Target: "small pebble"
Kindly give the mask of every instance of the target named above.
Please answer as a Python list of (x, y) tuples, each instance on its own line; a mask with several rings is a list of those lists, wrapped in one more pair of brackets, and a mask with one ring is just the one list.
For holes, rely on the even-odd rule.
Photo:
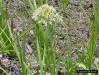
[(2, 54), (0, 54), (0, 58), (2, 58)]

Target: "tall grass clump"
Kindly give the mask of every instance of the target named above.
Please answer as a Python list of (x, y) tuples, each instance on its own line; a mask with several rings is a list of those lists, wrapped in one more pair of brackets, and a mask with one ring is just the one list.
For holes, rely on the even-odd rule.
[[(13, 35), (13, 26), (12, 25), (10, 26), (9, 24), (8, 26), (7, 20), (10, 18), (8, 17), (7, 4), (4, 8), (4, 5), (3, 0), (1, 0), (0, 3), (0, 12), (1, 10), (0, 14), (1, 12), (0, 19), (0, 40), (1, 44), (0, 42), (1, 49), (9, 44), (11, 44), (12, 40), (13, 40), (11, 36), (12, 33)], [(13, 45), (9, 46), (6, 50), (7, 54), (8, 54), (13, 57), (15, 56), (15, 53)], [(10, 30), (11, 26), (12, 26), (12, 30)], [(3, 51), (2, 50), (2, 52), (3, 52)]]
[[(99, 2), (98, 1), (96, 6), (96, 10), (93, 11), (94, 14), (94, 17), (93, 18), (94, 18), (93, 22), (90, 21), (91, 23), (90, 22), (91, 25), (89, 29), (90, 29), (90, 33), (92, 34), (90, 35), (89, 41), (88, 41), (88, 48), (87, 47), (88, 55), (86, 60), (86, 66), (88, 66), (87, 68), (89, 69), (92, 69), (93, 66), (93, 64), (95, 60), (95, 51), (96, 51), (97, 36), (98, 37), (99, 31), (98, 30), (99, 30), (99, 22), (98, 19), (99, 19)], [(94, 17), (95, 17), (95, 18)]]
[[(40, 74), (42, 75), (46, 75), (47, 70), (48, 68), (51, 74), (52, 75), (57, 75), (58, 71), (59, 66), (58, 68), (56, 64), (57, 62), (56, 57), (55, 52), (56, 54), (56, 49), (54, 45), (55, 45), (55, 38), (54, 31), (55, 25), (59, 24), (63, 24), (63, 21), (61, 16), (57, 13), (56, 12), (56, 11), (53, 7), (46, 4), (44, 5), (43, 5), (36, 9), (33, 14), (33, 17), (32, 17), (35, 22), (36, 20), (36, 30), (35, 34), (37, 42), (37, 54), (39, 61), (41, 69)], [(56, 69), (57, 67), (57, 71), (56, 73)]]
[[(78, 56), (78, 61), (76, 63), (77, 66), (81, 67), (85, 70), (92, 70), (94, 65), (95, 57), (96, 45), (97, 39), (99, 32), (98, 34), (99, 25), (98, 21), (99, 17), (98, 14), (99, 16), (99, 12), (98, 8), (99, 10), (99, 6), (97, 3), (96, 10), (91, 13), (95, 13), (94, 14), (95, 19), (92, 21), (91, 22), (88, 16), (86, 13), (86, 12), (82, 6), (80, 6), (80, 8), (83, 12), (85, 16), (88, 21), (88, 25), (90, 33), (90, 37), (89, 37), (86, 45), (88, 45), (86, 47), (82, 47), (82, 51), (83, 49), (82, 54), (79, 54), (77, 50), (76, 49), (76, 53)], [(98, 69), (97, 67), (96, 69)], [(88, 75), (90, 75), (89, 73)]]
[[(97, 0), (97, 4), (96, 9), (94, 13), (95, 19), (93, 22), (95, 26), (95, 31), (93, 31), (97, 34), (95, 34), (96, 38), (96, 42), (97, 41), (99, 34), (99, 20), (98, 22), (99, 18), (99, 1)], [(99, 73), (99, 66), (98, 61), (99, 60), (95, 59), (96, 68), (98, 71), (98, 75)], [(97, 48), (97, 50), (98, 50), (98, 49)]]
[[(9, 17), (7, 8), (7, 4), (5, 7), (3, 1), (4, 0), (0, 0), (0, 54), (3, 54), (5, 51), (9, 56), (14, 57), (17, 55), (18, 58), (21, 66), (22, 68), (22, 75), (28, 75), (26, 74), (30, 75), (34, 75), (33, 74), (30, 70), (25, 63), (25, 52), (26, 44), (25, 46), (26, 42), (26, 32), (27, 32), (34, 27), (32, 26), (28, 27), (30, 28), (25, 29), (24, 23), (23, 26), (23, 30), (22, 34), (17, 35), (14, 39), (13, 36), (13, 21), (11, 21), (11, 25), (9, 25), (8, 21)], [(22, 42), (23, 40), (22, 45), (22, 49), (19, 43), (19, 39), (22, 37)], [(0, 65), (0, 69), (8, 75), (7, 71), (5, 71)], [(16, 45), (16, 41), (17, 43), (19, 45)]]

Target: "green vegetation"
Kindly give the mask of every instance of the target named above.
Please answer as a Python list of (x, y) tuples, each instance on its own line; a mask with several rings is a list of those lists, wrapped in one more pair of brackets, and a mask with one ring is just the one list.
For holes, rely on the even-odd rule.
[[(99, 1), (97, 1), (97, 5), (95, 10), (91, 9), (94, 11), (92, 13), (94, 17), (94, 20), (92, 21), (91, 22), (85, 10), (81, 4), (79, 8), (82, 11), (88, 22), (89, 32), (90, 30), (90, 36), (85, 44), (86, 45), (85, 47), (83, 43), (81, 44), (82, 52), (83, 53), (79, 53), (79, 42), (78, 44), (76, 36), (75, 38), (75, 54), (76, 54), (78, 58), (77, 61), (73, 61), (72, 58), (72, 47), (71, 40), (69, 35), (68, 28), (66, 28), (65, 23), (66, 23), (64, 18), (66, 18), (66, 8), (69, 4), (69, 0), (60, 0), (60, 6), (62, 9), (64, 17), (60, 16), (60, 15), (53, 6), (48, 5), (48, 0), (19, 0), (22, 1), (24, 3), (25, 9), (24, 11), (29, 15), (33, 22), (32, 25), (27, 28), (23, 20), (24, 19), (20, 17), (22, 21), (22, 30), (21, 34), (17, 34), (17, 35), (14, 39), (13, 26), (13, 21), (11, 22), (11, 26), (8, 22), (9, 19), (13, 19), (8, 15), (8, 12), (7, 5), (4, 5), (3, 0), (0, 0), (0, 54), (2, 54), (6, 52), (8, 55), (14, 58), (17, 56), (21, 66), (22, 70), (22, 75), (39, 75), (39, 73), (37, 71), (35, 74), (34, 70), (29, 67), (26, 63), (25, 57), (26, 49), (26, 39), (28, 38), (26, 34), (28, 32), (33, 29), (35, 38), (30, 39), (34, 42), (32, 42), (33, 46), (35, 44), (36, 55), (38, 63), (39, 65), (40, 63), (40, 75), (46, 75), (48, 71), (51, 75), (59, 75), (57, 74), (61, 71), (60, 68), (62, 69), (63, 73), (65, 73), (68, 75), (76, 75), (76, 70), (82, 69), (86, 70), (90, 70), (93, 69), (93, 65), (95, 64), (96, 66), (96, 70), (98, 70), (99, 72), (99, 65), (97, 59), (96, 61), (95, 53), (97, 49), (96, 45), (99, 32)], [(60, 49), (60, 51), (57, 46), (60, 39), (60, 34), (63, 39), (67, 48), (67, 55), (66, 55), (64, 50)], [(0, 66), (0, 69), (7, 75), (9, 75), (9, 73)], [(57, 28), (59, 28), (60, 33), (57, 34), (59, 35), (56, 35), (55, 30)], [(27, 5), (31, 8), (29, 9), (26, 8)], [(63, 26), (65, 30), (65, 33), (62, 29)], [(20, 39), (22, 40), (22, 44), (20, 44)], [(62, 58), (63, 56), (64, 54), (64, 59)], [(63, 64), (64, 64), (64, 66), (60, 66)], [(90, 73), (87, 74), (90, 75)]]
[[(13, 25), (9, 26), (7, 22), (7, 21), (9, 18), (7, 8), (4, 8), (3, 5), (3, 1), (1, 0), (0, 4), (1, 2), (0, 6), (1, 4), (0, 9), (1, 9), (0, 22), (0, 28), (1, 36), (0, 34), (1, 38), (0, 37), (1, 42), (0, 40), (1, 44), (0, 43), (1, 49), (3, 45), (6, 46), (9, 44), (11, 44), (11, 43), (13, 39), (14, 38), (10, 37), (12, 33), (13, 35)], [(14, 57), (15, 55), (15, 53), (13, 45), (11, 45), (11, 46), (7, 48), (6, 52), (11, 56)], [(7, 6), (6, 5), (6, 7), (7, 7)]]
[(69, 2), (69, 0), (60, 0), (60, 5), (62, 9), (64, 17), (66, 17), (66, 7), (68, 6)]

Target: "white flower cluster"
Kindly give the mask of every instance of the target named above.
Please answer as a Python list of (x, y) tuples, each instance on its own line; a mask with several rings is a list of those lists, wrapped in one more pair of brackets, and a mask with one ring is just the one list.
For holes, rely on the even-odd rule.
[(32, 17), (34, 20), (34, 21), (38, 21), (38, 23), (42, 23), (46, 25), (48, 24), (46, 23), (53, 24), (58, 24), (56, 23), (62, 24), (63, 22), (62, 17), (63, 19), (63, 17), (59, 15), (53, 7), (54, 6), (50, 6), (47, 4), (45, 4), (35, 10)]

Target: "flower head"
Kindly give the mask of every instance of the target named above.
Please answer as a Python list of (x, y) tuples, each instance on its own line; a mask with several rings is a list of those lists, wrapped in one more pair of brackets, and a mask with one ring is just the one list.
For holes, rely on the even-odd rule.
[(53, 24), (58, 24), (56, 23), (62, 24), (63, 22), (62, 17), (63, 19), (63, 17), (59, 15), (53, 7), (54, 6), (50, 6), (47, 4), (45, 4), (41, 6), (35, 10), (32, 17), (34, 20), (40, 22), (38, 23), (42, 23), (46, 25), (48, 24), (46, 23)]

